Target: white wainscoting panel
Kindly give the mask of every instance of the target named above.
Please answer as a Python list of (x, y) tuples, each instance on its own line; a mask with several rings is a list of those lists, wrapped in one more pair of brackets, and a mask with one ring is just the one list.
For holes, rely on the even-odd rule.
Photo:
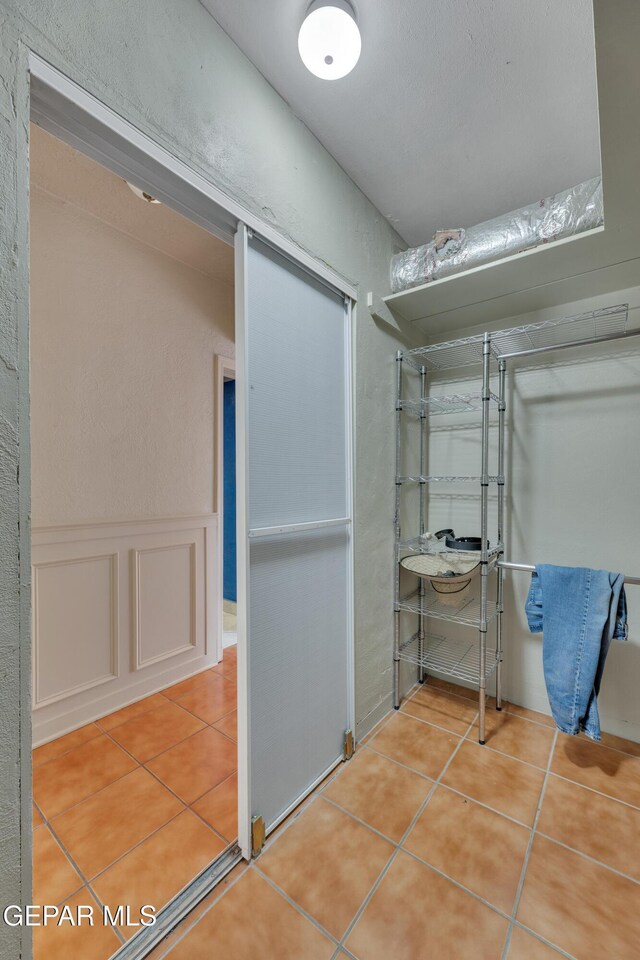
[(197, 646), (200, 633), (197, 623), (197, 581), (196, 542), (191, 542), (150, 548), (132, 551), (133, 569), (133, 580), (134, 669), (138, 670), (152, 663), (168, 658)]
[(217, 663), (219, 601), (215, 567), (218, 554), (218, 515), (37, 528), (32, 531), (34, 680), (33, 685), (33, 741), (36, 746), (107, 714)]
[(118, 553), (52, 561), (35, 566), (33, 580), (33, 610), (35, 673), (34, 705), (38, 707), (111, 680), (118, 676)]

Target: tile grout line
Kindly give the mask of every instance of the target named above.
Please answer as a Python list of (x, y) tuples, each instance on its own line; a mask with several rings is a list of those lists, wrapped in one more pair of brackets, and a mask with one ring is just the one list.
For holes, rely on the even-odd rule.
[[(439, 777), (434, 781), (425, 798), (418, 809), (385, 866), (364, 899), (351, 922), (348, 926), (340, 941), (340, 948), (344, 945), (379, 887), (396, 859), (406, 839), (429, 802), (446, 771), (460, 748), (463, 739), (461, 738), (441, 770)], [(470, 724), (470, 729), (474, 724)]]
[[(533, 724), (538, 727), (542, 727), (553, 732), (557, 729), (554, 723), (546, 723), (531, 717), (521, 715), (515, 711), (509, 709), (509, 705), (508, 701), (503, 701), (503, 712), (519, 720), (523, 720)], [(593, 743), (606, 749), (616, 753), (620, 753), (633, 759), (640, 759), (640, 755), (620, 747), (616, 747), (601, 741), (594, 741), (587, 737), (583, 737), (576, 735), (575, 739), (580, 742)], [(440, 690), (444, 693), (449, 693), (453, 696), (473, 702), (473, 698), (463, 696), (447, 689), (447, 688), (437, 686), (431, 686), (431, 690)], [(637, 741), (629, 740), (630, 743), (637, 745)], [(425, 681), (425, 684), (421, 685), (424, 689), (428, 681)], [(607, 734), (611, 736), (619, 736), (615, 734)], [(552, 719), (550, 715), (543, 714), (543, 716), (548, 716)], [(521, 706), (514, 703), (513, 706)], [(606, 730), (603, 734), (607, 735)], [(620, 739), (626, 739), (621, 736)]]
[[(531, 830), (531, 825), (489, 805), (462, 791), (447, 784), (443, 783), (439, 786), (489, 811), (502, 817), (518, 826), (522, 826), (528, 830)], [(435, 782), (432, 778), (411, 767), (384, 754), (367, 745), (366, 748), (387, 760), (407, 770), (424, 779)], [(540, 770), (537, 772), (544, 772)]]
[(255, 872), (276, 892), (320, 932), (331, 940), (332, 944), (339, 948), (340, 942), (338, 938), (332, 934), (318, 921), (299, 904), (292, 898), (274, 881), (266, 874), (261, 870), (257, 861), (252, 865)]
[[(92, 886), (90, 881), (72, 856), (65, 845), (48, 821), (47, 825), (53, 836), (63, 852), (83, 882), (81, 889), (86, 887), (94, 898), (102, 911), (105, 905), (97, 894)], [(125, 943), (125, 939), (119, 929), (116, 925), (110, 925), (123, 944)], [(69, 896), (75, 895), (71, 893)]]
[(501, 960), (507, 960), (513, 929), (513, 923), (516, 918), (519, 907), (536, 831), (537, 824), (541, 811), (547, 784), (558, 739), (558, 731), (555, 730), (546, 770), (539, 797), (536, 812), (534, 818), (517, 889), (515, 897), (505, 944)]
[[(411, 713), (403, 708), (401, 710), (396, 712), (396, 714), (423, 724), (425, 724), (448, 734), (458, 737), (462, 739), (466, 739), (468, 730), (462, 733), (458, 731), (454, 731), (431, 720), (426, 720)], [(476, 710), (475, 717), (477, 719), (478, 712)], [(475, 718), (473, 724), (475, 727)]]
[(554, 837), (539, 830), (536, 830), (536, 834), (541, 837), (571, 852), (596, 865), (601, 867), (618, 876), (635, 884), (640, 886), (640, 880), (615, 868), (603, 861), (599, 860), (584, 852)]

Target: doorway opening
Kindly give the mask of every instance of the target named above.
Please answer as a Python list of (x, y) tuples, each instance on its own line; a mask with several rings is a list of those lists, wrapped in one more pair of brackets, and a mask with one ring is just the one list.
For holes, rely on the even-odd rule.
[[(34, 930), (34, 957), (90, 955), (105, 960), (130, 942), (152, 910), (158, 912), (236, 844), (237, 832), (236, 636), (230, 629), (224, 637), (222, 588), (214, 575), (224, 522), (216, 501), (217, 406), (215, 373), (218, 356), (234, 356), (234, 249), (163, 204), (145, 202), (121, 178), (33, 123), (30, 130), (32, 543), (33, 581), (33, 788), (34, 902), (59, 906), (91, 905), (100, 916), (108, 909), (116, 922), (86, 928), (49, 925)], [(219, 494), (233, 525), (233, 482), (225, 473), (228, 490)], [(228, 448), (223, 463), (232, 471), (234, 433), (223, 415)]]
[[(189, 696), (193, 711), (220, 699), (220, 682), (237, 691), (237, 714), (219, 734), (232, 741), (229, 731), (237, 720), (237, 843), (232, 843), (166, 902), (155, 926), (132, 932), (117, 921), (104, 929), (119, 938), (118, 956), (140, 960), (197, 904), (241, 857), (248, 859), (260, 852), (259, 838), (269, 834), (346, 755), (354, 724), (351, 381), (351, 307), (357, 293), (350, 284), (225, 195), (210, 182), (32, 53), (29, 58), (32, 119), (122, 182), (128, 181), (162, 202), (148, 207), (180, 215), (229, 247), (234, 239), (235, 339), (238, 348), (237, 525), (237, 648), (224, 646), (223, 569), (221, 515), (212, 535), (206, 522), (201, 534), (175, 542), (146, 541), (121, 553), (105, 534), (97, 551), (86, 550), (80, 560), (106, 561), (75, 594), (86, 598), (102, 573), (102, 614), (106, 609), (111, 656), (102, 674), (77, 683), (73, 691), (91, 696), (94, 688), (120, 680), (122, 672), (163, 671), (175, 652), (187, 658), (196, 646), (194, 624), (204, 621), (207, 662), (178, 681), (172, 698), (165, 687), (142, 691), (150, 697), (159, 696), (184, 709)], [(185, 338), (183, 310), (174, 309), (172, 319), (180, 329), (162, 355), (165, 384), (182, 371), (186, 389), (174, 397), (167, 416), (182, 414), (183, 463), (190, 482), (204, 450), (218, 451), (207, 412), (207, 438), (195, 444), (183, 403), (199, 380), (192, 375), (204, 355), (211, 376), (210, 352), (205, 349), (190, 362), (176, 364), (175, 350)], [(148, 590), (150, 577), (169, 553), (176, 582), (190, 583), (204, 551), (203, 586), (190, 590), (190, 603), (172, 605), (163, 589)], [(125, 383), (126, 390), (153, 380), (157, 369), (145, 367), (157, 344), (153, 336), (140, 337), (141, 361)], [(151, 882), (177, 877), (158, 855), (138, 858)], [(46, 590), (38, 592), (39, 567), (71, 565), (55, 555), (34, 560), (34, 625)], [(218, 752), (208, 743), (195, 761), (181, 764), (181, 773), (199, 777)], [(151, 649), (148, 639), (181, 622), (183, 640)], [(91, 364), (83, 368), (83, 389), (74, 391), (80, 405), (96, 393)], [(86, 745), (105, 737), (126, 752), (113, 733), (99, 726), (106, 713), (83, 725), (99, 727)], [(36, 782), (37, 829), (52, 824), (57, 812), (41, 817), (42, 787)], [(223, 490), (215, 476), (209, 486), (215, 513), (221, 514)], [(192, 735), (210, 741), (218, 721), (195, 715), (207, 728)], [(155, 472), (144, 487), (148, 494), (164, 489), (163, 476)], [(152, 713), (140, 713), (133, 699), (122, 709), (136, 708), (115, 730)], [(38, 749), (68, 734), (50, 730), (33, 744)], [(125, 338), (137, 329), (137, 314), (128, 328), (119, 309), (115, 313)], [(82, 945), (73, 939), (61, 945), (62, 954), (75, 956)], [(81, 249), (72, 264), (79, 278), (86, 253)], [(90, 331), (81, 327), (79, 344), (94, 346)], [(166, 438), (144, 451), (173, 451)], [(42, 767), (67, 757), (68, 740), (61, 754), (43, 760)], [(201, 801), (182, 798), (186, 817)], [(118, 457), (110, 455), (103, 474), (118, 468)], [(200, 300), (201, 320), (213, 302), (206, 296)], [(215, 601), (214, 611), (200, 609), (202, 598)], [(172, 854), (187, 847), (178, 840), (168, 845)], [(120, 436), (130, 439), (132, 425), (127, 419)], [(34, 760), (34, 781), (47, 779), (37, 772), (41, 757)], [(107, 290), (121, 292), (120, 273)], [(77, 724), (65, 728), (85, 742)], [(160, 726), (146, 719), (152, 738)], [(126, 890), (118, 882), (118, 900), (126, 898)], [(235, 788), (233, 774), (221, 783)], [(152, 763), (131, 757), (142, 768)], [(86, 665), (81, 654), (72, 667)], [(192, 297), (192, 283), (182, 289)]]

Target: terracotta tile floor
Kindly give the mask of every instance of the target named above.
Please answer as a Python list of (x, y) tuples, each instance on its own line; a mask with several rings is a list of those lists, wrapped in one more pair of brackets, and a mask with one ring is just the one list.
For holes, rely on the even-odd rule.
[[(640, 938), (640, 758), (637, 744), (610, 737), (604, 746), (556, 734), (545, 716), (506, 705), (501, 715), (490, 715), (486, 747), (476, 744), (476, 715), (469, 694), (438, 682), (417, 689), (404, 710), (386, 717), (348, 763), (340, 766), (269, 839), (262, 854), (249, 866), (241, 864), (151, 954), (152, 960), (346, 960), (550, 960), (554, 958), (636, 960)], [(166, 797), (146, 801), (156, 817), (144, 840), (131, 828), (125, 842), (139, 845), (104, 870), (106, 841), (88, 850), (85, 823), (79, 818), (73, 834), (78, 858), (74, 865), (61, 862), (46, 832), (42, 834), (43, 851), (61, 895), (77, 902), (85, 871), (102, 870), (90, 886), (104, 900), (140, 899), (142, 862), (161, 862), (166, 883), (168, 858), (176, 846), (193, 858), (206, 846), (206, 823), (214, 826), (209, 843), (231, 832), (226, 820), (236, 799), (234, 774), (206, 790), (188, 809), (184, 805), (185, 788), (178, 777), (168, 796), (182, 811), (173, 818)], [(165, 788), (160, 761), (195, 739), (197, 757), (207, 753), (198, 745), (222, 733), (218, 720), (116, 780), (116, 784), (130, 783), (140, 797)], [(110, 930), (82, 943), (82, 958), (106, 960), (116, 935)], [(102, 813), (108, 837), (120, 801), (116, 790)], [(71, 956), (68, 935), (57, 952), (48, 951), (46, 957)], [(66, 822), (64, 812), (51, 821), (52, 829)], [(99, 740), (100, 734), (77, 744), (77, 750)], [(147, 779), (155, 768), (153, 790)]]
[[(34, 750), (34, 903), (94, 904), (98, 915), (102, 905), (132, 904), (132, 918), (137, 920), (141, 904), (163, 905), (237, 837), (236, 650), (227, 647), (221, 664)], [(86, 960), (107, 960), (137, 928), (72, 927), (35, 927), (34, 960), (76, 957)]]
[[(353, 760), (342, 766), (277, 830), (255, 862), (237, 868), (152, 954), (152, 960), (277, 960), (390, 960), (550, 960), (554, 958), (636, 960), (640, 938), (640, 806), (634, 791), (640, 783), (638, 744), (608, 737), (606, 747), (557, 735), (545, 716), (506, 704), (503, 713), (489, 716), (487, 746), (476, 744), (476, 715), (469, 694), (438, 682), (418, 689), (402, 711), (389, 715), (358, 750)], [(207, 803), (215, 804), (216, 788), (196, 805), (206, 820)]]

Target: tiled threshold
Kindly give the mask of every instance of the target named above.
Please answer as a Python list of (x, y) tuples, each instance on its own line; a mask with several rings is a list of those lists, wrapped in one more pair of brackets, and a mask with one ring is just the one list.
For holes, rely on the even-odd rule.
[[(487, 746), (476, 744), (476, 704), (459, 689), (432, 681), (416, 689), (401, 711), (392, 713), (360, 744), (355, 757), (329, 777), (273, 834), (261, 855), (251, 865), (241, 864), (151, 954), (152, 960), (343, 960), (466, 960), (550, 960), (554, 958), (636, 960), (640, 936), (640, 745), (611, 737), (605, 746), (557, 734), (548, 717), (508, 705), (501, 714), (489, 710)], [(109, 954), (97, 944), (102, 931), (93, 930), (93, 949), (46, 954), (103, 959)]]
[[(97, 918), (103, 905), (131, 904), (131, 920), (138, 921), (140, 905), (163, 906), (237, 838), (236, 648), (226, 648), (221, 664), (34, 750), (33, 756), (34, 826), (34, 903), (94, 905)], [(85, 960), (105, 960), (138, 930), (134, 926), (105, 927), (97, 924), (93, 927), (34, 927), (34, 960), (54, 960), (76, 956)]]

